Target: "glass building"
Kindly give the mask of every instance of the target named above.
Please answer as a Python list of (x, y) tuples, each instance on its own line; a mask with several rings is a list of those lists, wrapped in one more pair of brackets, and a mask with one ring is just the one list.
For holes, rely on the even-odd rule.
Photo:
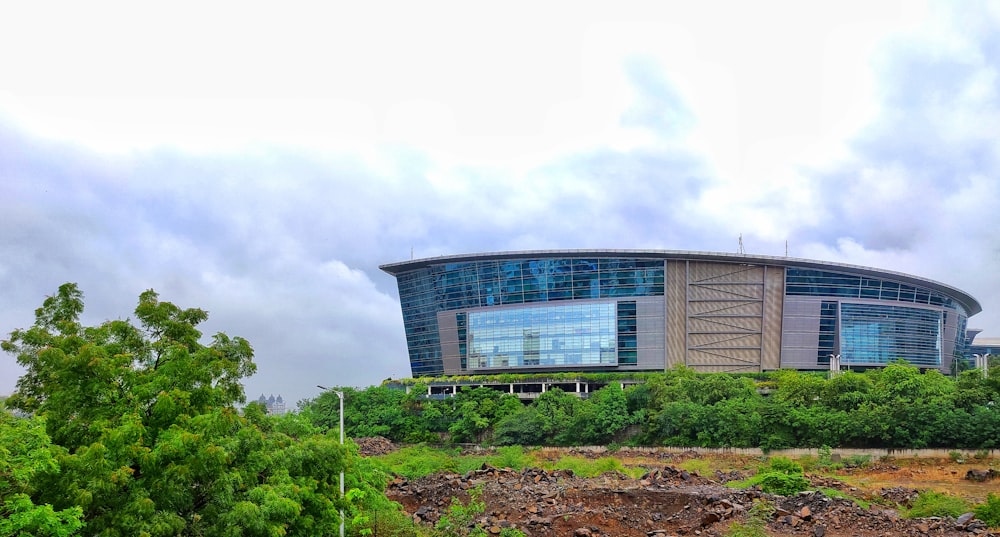
[(657, 371), (683, 364), (701, 371), (758, 371), (782, 368), (827, 369), (832, 355), (840, 355), (842, 366), (877, 367), (901, 358), (920, 367), (948, 370), (954, 357), (965, 352), (967, 318), (982, 309), (970, 295), (944, 284), (900, 273), (849, 265), (779, 257), (672, 251), (575, 250), (490, 253), (422, 259), (384, 265), (380, 268), (396, 278), (413, 377), (511, 372), (595, 371)]

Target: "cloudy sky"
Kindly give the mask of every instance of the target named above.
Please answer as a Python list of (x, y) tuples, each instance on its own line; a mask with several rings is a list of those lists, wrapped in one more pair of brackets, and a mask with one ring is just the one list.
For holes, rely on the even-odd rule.
[[(294, 402), (317, 394), (316, 384), (366, 386), (409, 373), (395, 281), (376, 266), (411, 258), (484, 251), (553, 248), (647, 248), (736, 252), (740, 235), (751, 254), (788, 255), (898, 270), (948, 283), (977, 296), (985, 310), (969, 323), (1000, 337), (1000, 232), (1000, 2), (929, 3), (864, 0), (852, 2), (519, 2), (317, 3), (174, 2), (161, 4), (24, 2), (0, 7), (0, 335), (32, 324), (34, 309), (63, 282), (77, 282), (86, 296), (86, 323), (129, 317), (142, 290), (153, 288), (176, 305), (209, 310), (204, 332), (245, 336), (255, 347), (259, 373), (246, 381), (248, 397), (274, 393)], [(0, 356), (0, 395), (11, 391), (20, 372), (11, 356)]]

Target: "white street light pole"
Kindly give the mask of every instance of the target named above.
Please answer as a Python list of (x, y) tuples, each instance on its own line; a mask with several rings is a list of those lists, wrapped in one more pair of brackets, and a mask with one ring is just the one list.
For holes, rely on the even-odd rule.
[[(340, 443), (343, 447), (344, 441), (344, 412), (343, 408), (344, 400), (344, 393), (341, 391), (335, 391), (339, 399), (339, 415)], [(342, 468), (340, 475), (340, 490), (341, 498), (343, 498), (345, 493), (344, 473)], [(344, 512), (341, 508), (340, 515), (340, 537), (344, 537)]]
[[(344, 411), (343, 407), (344, 401), (344, 392), (340, 391), (333, 391), (339, 397), (339, 429), (340, 443), (343, 447), (344, 441)], [(340, 511), (340, 537), (344, 537), (345, 532), (344, 515), (343, 508)], [(345, 494), (344, 472), (341, 469), (340, 476), (340, 493), (342, 499)], [(317, 387), (324, 390), (329, 390), (325, 386), (317, 385)]]

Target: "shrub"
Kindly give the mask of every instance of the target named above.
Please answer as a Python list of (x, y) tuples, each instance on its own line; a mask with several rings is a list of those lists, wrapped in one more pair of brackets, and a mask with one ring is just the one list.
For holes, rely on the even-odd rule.
[(801, 465), (787, 457), (780, 456), (776, 456), (769, 459), (768, 466), (761, 468), (761, 471), (781, 473), (789, 475), (802, 475), (804, 471)]
[(767, 472), (757, 475), (750, 479), (752, 485), (759, 485), (762, 491), (769, 493), (787, 496), (796, 494), (809, 488), (809, 482), (801, 475), (792, 475), (776, 472)]
[(737, 522), (733, 522), (729, 527), (729, 531), (726, 533), (727, 537), (767, 537), (766, 525), (773, 516), (775, 508), (770, 502), (764, 501), (760, 501), (755, 503), (749, 510), (747, 521), (743, 523)]
[(1000, 527), (1000, 496), (989, 492), (985, 503), (977, 506), (973, 509), (977, 518), (985, 523), (992, 528)]
[(871, 455), (853, 455), (847, 458), (847, 465), (854, 467), (865, 467), (869, 465), (871, 461)]
[(969, 511), (969, 506), (962, 498), (934, 491), (922, 491), (914, 501), (912, 506), (908, 511), (906, 516), (912, 518), (933, 517), (931, 516), (941, 517), (948, 516), (957, 517), (964, 513)]
[(818, 458), (812, 455), (803, 455), (797, 458), (797, 462), (803, 467), (805, 471), (813, 471), (819, 467), (819, 462)]
[(451, 504), (446, 513), (442, 515), (434, 527), (446, 537), (459, 537), (469, 535), (486, 535), (485, 531), (473, 525), (474, 519), (485, 511), (485, 504), (481, 499), (481, 488), (469, 489), (469, 502), (465, 505), (456, 498), (452, 497)]
[(731, 485), (743, 487), (752, 486), (759, 486), (765, 492), (786, 496), (793, 495), (809, 488), (810, 484), (804, 477), (802, 466), (786, 457), (779, 456), (770, 458), (767, 465), (759, 467), (757, 474), (750, 478), (741, 482), (731, 483)]
[(804, 478), (802, 466), (789, 458), (781, 456), (769, 458), (768, 465), (761, 468), (751, 480), (752, 485), (759, 485), (764, 492), (772, 493), (787, 496), (806, 490), (809, 486), (809, 482)]
[(529, 464), (529, 458), (524, 452), (523, 446), (506, 446), (497, 448), (497, 456), (493, 458), (493, 465), (501, 468), (508, 467), (514, 470), (521, 470)]
[(823, 466), (829, 466), (832, 462), (832, 448), (827, 445), (822, 445), (818, 450), (819, 465)]

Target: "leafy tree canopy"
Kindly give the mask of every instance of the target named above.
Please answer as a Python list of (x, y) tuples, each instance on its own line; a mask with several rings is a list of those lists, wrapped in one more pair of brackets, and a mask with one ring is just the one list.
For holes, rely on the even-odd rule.
[(45, 536), (64, 536), (76, 534), (82, 526), (82, 511), (78, 506), (56, 511), (49, 505), (35, 505), (30, 496), (33, 492), (33, 482), (36, 476), (48, 472), (58, 472), (59, 467), (55, 457), (60, 451), (52, 446), (40, 418), (24, 419), (17, 418), (0, 410), (0, 536), (28, 535)]
[(55, 517), (65, 513), (65, 528), (79, 512), (89, 534), (110, 536), (239, 535), (319, 535), (336, 533), (339, 522), (338, 510), (349, 507), (339, 493), (339, 474), (354, 460), (334, 437), (326, 437), (305, 420), (273, 419), (257, 404), (248, 405), (242, 413), (234, 406), (246, 400), (240, 380), (255, 371), (252, 348), (245, 339), (218, 333), (205, 345), (197, 326), (208, 318), (207, 312), (196, 308), (184, 309), (162, 301), (152, 289), (141, 294), (135, 312), (136, 320), (110, 320), (95, 326), (82, 326), (79, 319), (84, 308), (82, 291), (67, 282), (36, 311), (34, 326), (12, 332), (2, 345), (26, 370), (6, 404), (44, 420), (44, 430), (15, 433), (39, 440), (43, 431), (52, 445), (40, 445), (26, 467), (36, 469), (25, 485), (4, 493), (4, 500), (27, 497), (35, 505), (50, 505)]

